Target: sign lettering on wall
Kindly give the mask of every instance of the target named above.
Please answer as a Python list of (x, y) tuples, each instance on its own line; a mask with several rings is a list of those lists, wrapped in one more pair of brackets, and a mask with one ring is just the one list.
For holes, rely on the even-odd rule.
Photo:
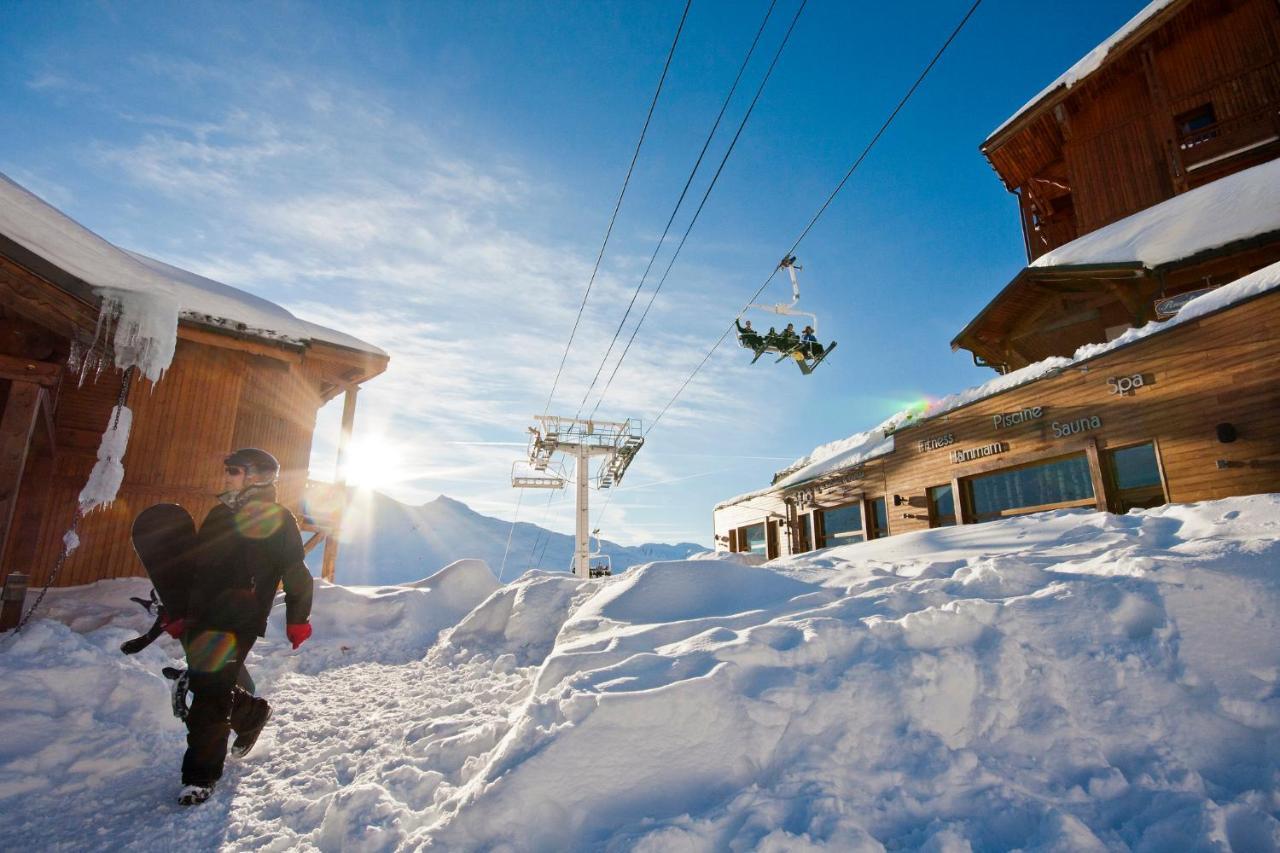
[(953, 464), (958, 464), (1003, 453), (1008, 450), (1008, 446), (1002, 442), (995, 442), (979, 447), (952, 451), (951, 456)]
[(1131, 395), (1138, 389), (1155, 383), (1155, 377), (1150, 374), (1134, 374), (1118, 377), (1108, 377), (1106, 381), (1109, 387), (1109, 393), (1113, 395), (1126, 396)]
[(948, 434), (918, 442), (919, 451), (923, 453), (942, 448), (954, 443), (954, 433), (946, 433)]
[(1102, 424), (1100, 417), (1093, 415), (1084, 417), (1068, 422), (1053, 421), (1051, 425), (1052, 433), (1055, 438), (1063, 438), (1080, 433), (1100, 428)]
[(993, 414), (993, 424), (997, 429), (1019, 425), (1041, 418), (1046, 410), (1041, 406), (1030, 406), (1017, 411)]

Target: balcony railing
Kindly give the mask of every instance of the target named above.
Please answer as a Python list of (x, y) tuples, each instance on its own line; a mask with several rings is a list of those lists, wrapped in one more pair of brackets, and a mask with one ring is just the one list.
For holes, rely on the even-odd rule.
[(1266, 108), (1249, 114), (1219, 121), (1179, 135), (1176, 141), (1184, 167), (1189, 173), (1280, 140), (1280, 110), (1274, 104)]

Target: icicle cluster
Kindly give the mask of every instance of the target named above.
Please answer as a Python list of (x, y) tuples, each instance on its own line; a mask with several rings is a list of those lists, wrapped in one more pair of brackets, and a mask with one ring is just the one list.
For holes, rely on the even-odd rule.
[(86, 514), (96, 508), (108, 505), (114, 501), (124, 476), (123, 457), (126, 450), (132, 421), (132, 412), (128, 407), (117, 406), (113, 410), (108, 426), (103, 435), (97, 454), (97, 459), (88, 481), (79, 496), (80, 511)]

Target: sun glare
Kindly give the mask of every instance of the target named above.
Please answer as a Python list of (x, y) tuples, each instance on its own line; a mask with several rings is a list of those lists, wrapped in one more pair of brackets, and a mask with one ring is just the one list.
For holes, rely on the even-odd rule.
[(403, 455), (397, 445), (382, 435), (365, 435), (353, 438), (347, 450), (343, 466), (348, 484), (359, 488), (376, 489), (395, 483), (403, 476)]

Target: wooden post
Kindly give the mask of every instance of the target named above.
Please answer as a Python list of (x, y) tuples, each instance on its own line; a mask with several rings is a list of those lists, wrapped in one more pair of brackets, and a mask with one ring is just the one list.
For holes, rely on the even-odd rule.
[(35, 382), (13, 380), (3, 414), (0, 418), (0, 556), (6, 550), (31, 441), (40, 410), (41, 395), (47, 393)]
[(347, 386), (345, 393), (340, 438), (338, 447), (335, 478), (335, 487), (339, 494), (338, 510), (333, 520), (333, 528), (325, 538), (322, 565), (322, 578), (332, 583), (335, 579), (339, 545), (338, 538), (348, 500), (345, 466), (347, 449), (351, 438), (355, 414), (358, 386)]
[(1107, 512), (1110, 508), (1110, 503), (1107, 492), (1106, 479), (1102, 470), (1099, 450), (1096, 437), (1091, 436), (1085, 442), (1085, 448), (1094, 492), (1096, 511)]
[(951, 482), (953, 503), (955, 515), (955, 521), (956, 525), (963, 525), (969, 522), (966, 516), (965, 502), (963, 498), (962, 484), (960, 478), (953, 478)]

